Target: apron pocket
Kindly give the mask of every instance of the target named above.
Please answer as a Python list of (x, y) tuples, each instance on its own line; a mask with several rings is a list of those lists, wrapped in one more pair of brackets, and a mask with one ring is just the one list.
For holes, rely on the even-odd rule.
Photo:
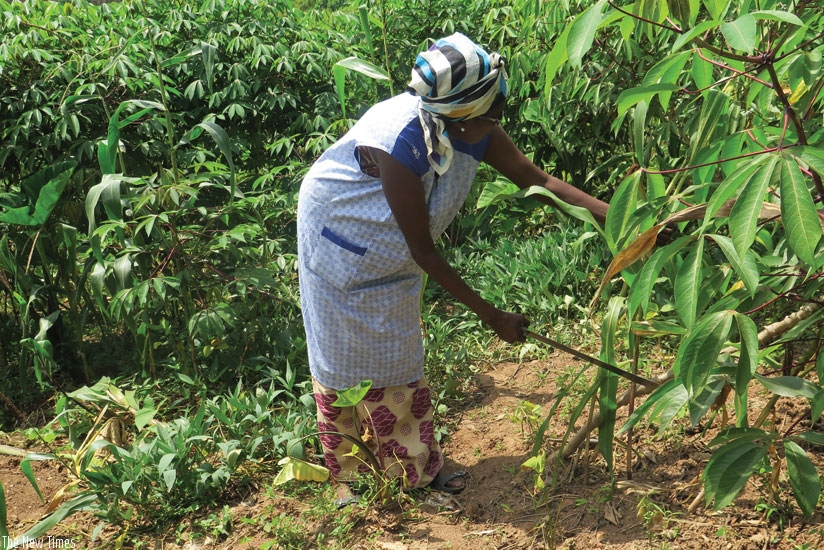
[(325, 225), (320, 234), (319, 238), (315, 239), (315, 247), (306, 266), (331, 285), (345, 292), (351, 287), (352, 281), (368, 251), (367, 247), (362, 246), (336, 233)]

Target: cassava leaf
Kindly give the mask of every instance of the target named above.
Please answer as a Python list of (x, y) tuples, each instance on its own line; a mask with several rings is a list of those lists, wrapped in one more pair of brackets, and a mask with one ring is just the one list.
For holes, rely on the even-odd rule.
[(727, 339), (735, 311), (724, 310), (702, 317), (695, 323), (687, 337), (683, 340), (677, 352), (674, 367), (675, 374), (678, 379), (682, 380), (690, 395), (696, 395), (702, 389), (709, 377), (710, 372), (716, 365), (720, 351)]
[(822, 227), (815, 205), (800, 168), (792, 158), (784, 157), (781, 163), (780, 177), (781, 211), (784, 226), (787, 232), (788, 244), (801, 260), (812, 266), (816, 265), (816, 248), (822, 236)]
[(713, 504), (713, 509), (718, 510), (730, 504), (740, 492), (747, 481), (761, 463), (767, 452), (766, 446), (760, 445), (748, 439), (735, 440), (715, 450), (709, 462), (702, 475), (704, 481), (706, 504)]
[(628, 318), (635, 319), (635, 313), (639, 307), (646, 310), (652, 296), (654, 286), (664, 265), (684, 247), (695, 240), (693, 236), (683, 236), (662, 248), (655, 251), (650, 258), (644, 265), (631, 286), (627, 304)]
[(627, 110), (641, 102), (650, 104), (653, 98), (661, 94), (667, 94), (668, 97), (672, 92), (682, 89), (678, 85), (670, 83), (655, 83), (627, 89), (620, 93), (617, 100), (618, 116), (622, 116)]
[(767, 377), (756, 373), (754, 376), (767, 389), (773, 393), (785, 397), (803, 397), (811, 400), (814, 399), (817, 393), (817, 387), (808, 381), (800, 377), (792, 376)]
[(817, 422), (821, 415), (824, 410), (824, 389), (819, 389), (811, 401), (811, 421), (814, 425)]
[(747, 315), (736, 313), (735, 318), (738, 325), (740, 338), (740, 350), (738, 366), (736, 370), (735, 387), (737, 398), (736, 412), (738, 416), (737, 422), (740, 427), (746, 422), (748, 386), (750, 381), (757, 371), (759, 346), (758, 331), (754, 321)]
[(523, 196), (542, 195), (551, 199), (557, 208), (566, 214), (581, 221), (591, 224), (596, 230), (601, 231), (601, 226), (595, 219), (590, 211), (585, 208), (579, 207), (568, 203), (558, 198), (555, 194), (543, 187), (536, 186), (532, 186), (520, 192)]
[(767, 155), (763, 162), (758, 164), (759, 168), (746, 183), (738, 199), (732, 208), (730, 213), (729, 224), (730, 232), (737, 251), (741, 256), (751, 246), (754, 240), (758, 225), (759, 215), (766, 197), (767, 190), (772, 182), (774, 170), (779, 160), (777, 155)]
[(723, 235), (712, 235), (710, 238), (717, 244), (724, 254), (740, 279), (749, 292), (751, 297), (755, 296), (760, 280), (757, 263), (750, 250), (745, 251), (743, 257), (740, 257), (731, 239)]
[(756, 48), (757, 30), (756, 19), (750, 14), (745, 14), (735, 20), (721, 24), (720, 29), (728, 44), (734, 49), (750, 53)]
[(606, 287), (613, 277), (636, 262), (648, 253), (655, 245), (658, 234), (663, 225), (656, 225), (643, 233), (628, 246), (614, 257), (607, 269), (606, 273), (602, 278), (601, 284), (590, 303), (590, 308), (593, 308)]
[(663, 434), (673, 419), (689, 400), (688, 392), (680, 381), (672, 379), (656, 389), (632, 414), (617, 433), (623, 434), (634, 426), (649, 413), (650, 422), (658, 421), (658, 433)]
[(794, 496), (805, 517), (809, 518), (816, 510), (821, 491), (821, 481), (816, 469), (807, 453), (796, 443), (789, 439), (784, 441), (784, 447), (787, 464), (787, 472)]
[(804, 26), (804, 22), (796, 15), (790, 12), (775, 10), (761, 10), (752, 12), (749, 14), (757, 20), (766, 20), (779, 21), (791, 24), (791, 25)]
[(567, 54), (569, 61), (574, 68), (580, 69), (582, 65), (582, 60), (591, 47), (597, 30), (602, 20), (602, 12), (607, 0), (599, 0), (596, 4), (592, 5), (579, 15), (572, 23), (567, 41)]
[(694, 246), (690, 251), (676, 274), (675, 283), (675, 301), (679, 316), (688, 329), (693, 326), (697, 313), (703, 263), (703, 256), (704, 238), (699, 238)]
[(631, 219), (638, 209), (638, 197), (642, 175), (641, 171), (636, 171), (625, 178), (616, 190), (610, 202), (610, 206), (607, 212), (605, 227), (605, 232), (607, 243), (611, 250), (616, 252), (620, 242), (625, 238)]

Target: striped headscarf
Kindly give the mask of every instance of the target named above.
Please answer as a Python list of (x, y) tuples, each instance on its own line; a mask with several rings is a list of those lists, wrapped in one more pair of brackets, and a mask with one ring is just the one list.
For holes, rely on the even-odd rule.
[(445, 119), (460, 121), (483, 115), (489, 110), (498, 96), (507, 96), (506, 75), (503, 58), (497, 53), (488, 53), (460, 32), (439, 40), (427, 51), (418, 55), (411, 74), (408, 90), (421, 97), (419, 116), (423, 127), (429, 162), (438, 175), (444, 173), (451, 163), (453, 148), (445, 129)]

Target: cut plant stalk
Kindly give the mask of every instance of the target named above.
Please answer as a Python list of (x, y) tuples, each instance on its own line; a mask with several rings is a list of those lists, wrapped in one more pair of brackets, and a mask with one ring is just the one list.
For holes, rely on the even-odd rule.
[(636, 383), (649, 387), (657, 387), (659, 383), (623, 369), (577, 350), (560, 343), (545, 336), (536, 333), (523, 327), (522, 331), (524, 335), (554, 347), (575, 357), (596, 365), (622, 377)]

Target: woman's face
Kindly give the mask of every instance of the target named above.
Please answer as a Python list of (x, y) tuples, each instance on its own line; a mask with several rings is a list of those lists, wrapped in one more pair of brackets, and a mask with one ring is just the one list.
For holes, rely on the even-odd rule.
[(465, 143), (474, 144), (479, 142), (485, 138), (496, 126), (500, 125), (504, 107), (503, 104), (491, 109), (483, 115), (475, 117), (470, 119), (458, 121), (447, 121), (445, 126), (450, 139), (456, 139)]

